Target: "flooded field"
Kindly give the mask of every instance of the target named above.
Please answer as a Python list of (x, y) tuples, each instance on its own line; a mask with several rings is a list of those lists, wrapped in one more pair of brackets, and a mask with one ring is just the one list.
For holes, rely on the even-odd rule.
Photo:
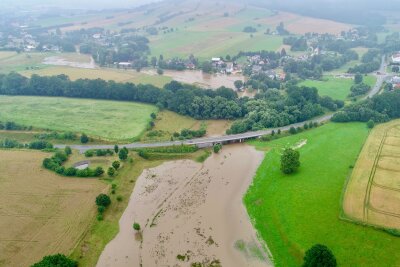
[[(223, 86), (234, 89), (235, 88), (234, 83), (237, 80), (245, 81), (245, 77), (241, 74), (234, 74), (228, 75), (217, 73), (219, 74), (210, 74), (204, 73), (200, 70), (188, 70), (182, 71), (164, 70), (164, 76), (168, 76), (175, 80), (183, 83), (192, 84), (196, 85), (200, 87), (207, 88), (216, 89)], [(154, 70), (147, 70), (146, 73), (154, 75), (157, 75)]]
[[(251, 224), (242, 201), (242, 197), (252, 180), (258, 166), (263, 158), (263, 153), (257, 151), (252, 147), (244, 145), (233, 145), (228, 147), (224, 147), (220, 154), (214, 154), (203, 164), (196, 163), (188, 160), (169, 162), (155, 168), (144, 171), (138, 179), (129, 204), (120, 221), (120, 233), (107, 245), (98, 262), (97, 267), (114, 266), (118, 267), (129, 266), (189, 266), (193, 263), (219, 263), (223, 266), (235, 267), (254, 266), (271, 266), (268, 256), (256, 237), (256, 233)], [(132, 227), (134, 222), (140, 223), (142, 230), (138, 235)]]
[[(44, 59), (43, 64), (47, 65), (60, 66), (66, 66), (76, 68), (90, 69), (94, 69), (97, 67), (93, 58), (90, 58), (90, 61), (85, 62), (85, 61), (80, 62), (78, 61), (71, 61), (75, 59), (71, 59), (61, 56), (51, 56), (53, 57), (48, 57)], [(85, 59), (85, 56), (81, 58)]]

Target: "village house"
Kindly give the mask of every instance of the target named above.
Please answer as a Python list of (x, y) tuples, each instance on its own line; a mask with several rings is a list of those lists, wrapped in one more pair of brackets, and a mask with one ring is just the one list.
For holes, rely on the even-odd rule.
[(400, 63), (400, 52), (393, 54), (391, 58), (392, 64), (394, 64), (399, 65)]

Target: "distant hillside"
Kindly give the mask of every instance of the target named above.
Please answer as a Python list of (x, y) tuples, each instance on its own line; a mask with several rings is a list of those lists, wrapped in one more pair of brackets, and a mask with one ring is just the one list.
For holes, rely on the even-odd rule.
[(63, 8), (78, 9), (93, 9), (95, 10), (104, 9), (127, 8), (158, 1), (156, 0), (100, 0), (17, 0), (19, 1), (11, 0), (0, 0), (0, 8), (31, 8), (47, 6)]
[(369, 25), (381, 25), (385, 23), (386, 19), (383, 15), (380, 14), (380, 11), (400, 11), (400, 1), (396, 0), (383, 0), (379, 1), (375, 0), (249, 0), (248, 3), (251, 4), (292, 12), (308, 16), (333, 20), (352, 24)]

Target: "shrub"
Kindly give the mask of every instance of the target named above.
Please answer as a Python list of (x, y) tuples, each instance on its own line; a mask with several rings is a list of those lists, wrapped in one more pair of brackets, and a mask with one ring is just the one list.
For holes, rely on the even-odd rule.
[(83, 133), (80, 138), (81, 143), (84, 144), (88, 143), (89, 141), (89, 139), (87, 135)]
[(120, 146), (116, 145), (114, 147), (114, 152), (117, 153), (119, 152), (119, 147)]
[(50, 143), (46, 141), (41, 140), (39, 141), (34, 141), (30, 143), (29, 142), (28, 148), (31, 149), (39, 150), (48, 149), (52, 149), (53, 147), (54, 146)]
[(113, 167), (109, 167), (108, 172), (107, 170), (107, 174), (111, 177), (113, 177), (115, 174), (115, 169)]
[(103, 219), (104, 219), (102, 214), (98, 214), (96, 218), (97, 218), (98, 221), (103, 221)]
[(43, 259), (41, 261), (34, 264), (30, 267), (59, 267), (77, 267), (78, 265), (78, 263), (62, 254), (54, 254), (56, 255), (51, 255), (43, 257)]
[(297, 132), (296, 128), (292, 127), (290, 127), (289, 132), (291, 134), (296, 134)]
[(102, 206), (98, 206), (98, 208), (97, 209), (100, 214), (103, 214), (106, 208), (107, 207)]
[(286, 149), (285, 149), (281, 157), (281, 171), (286, 174), (290, 174), (295, 172), (300, 166), (300, 160), (299, 162), (300, 155), (301, 154), (297, 151), (290, 148)]
[(95, 201), (97, 206), (102, 206), (107, 207), (111, 204), (111, 200), (109, 196), (105, 194), (100, 194), (96, 197), (96, 201)]
[(139, 231), (141, 230), (141, 227), (139, 223), (135, 222), (134, 221), (133, 228), (134, 230)]
[(123, 197), (119, 195), (119, 197), (118, 195), (116, 199), (119, 203), (120, 202), (123, 200)]
[(213, 147), (214, 154), (215, 153), (219, 153), (219, 152), (222, 148), (222, 144), (218, 143), (219, 144), (215, 144)]
[(94, 155), (94, 151), (93, 150), (89, 150), (85, 152), (85, 156), (88, 157), (93, 157)]
[(65, 154), (67, 155), (71, 155), (72, 153), (72, 149), (68, 146), (66, 146), (64, 150)]
[(76, 175), (77, 171), (78, 170), (72, 167), (69, 168), (67, 168), (64, 173), (64, 175), (69, 176), (71, 177)]
[(124, 148), (120, 150), (118, 155), (120, 160), (125, 161), (128, 157), (128, 153), (129, 153), (127, 148), (124, 147)]
[(118, 170), (120, 167), (120, 162), (119, 161), (115, 161), (112, 163), (112, 167), (116, 170)]
[(97, 167), (94, 172), (96, 177), (98, 177), (104, 174), (104, 169), (101, 167)]
[(375, 123), (373, 120), (369, 120), (367, 123), (367, 127), (370, 129), (374, 128), (375, 124)]
[(328, 267), (336, 267), (337, 263), (335, 258), (333, 254), (327, 247), (323, 245), (319, 244), (315, 245), (307, 251), (306, 252), (304, 258), (304, 262), (303, 267), (321, 267), (319, 266)]

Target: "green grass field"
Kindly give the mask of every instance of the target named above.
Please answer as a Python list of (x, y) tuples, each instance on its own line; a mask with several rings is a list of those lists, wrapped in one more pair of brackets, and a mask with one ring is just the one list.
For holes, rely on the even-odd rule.
[(94, 137), (109, 140), (130, 140), (136, 138), (145, 130), (150, 119), (150, 114), (158, 111), (155, 106), (130, 102), (122, 102), (95, 100), (63, 98), (42, 97), (0, 96), (0, 121), (13, 121), (20, 124), (36, 128), (53, 130), (58, 131), (69, 131), (79, 133), (83, 132)]
[(282, 37), (278, 36), (268, 36), (261, 33), (254, 33), (252, 39), (249, 34), (238, 32), (233, 32), (225, 31), (221, 32), (217, 31), (202, 32), (182, 30), (173, 33), (161, 34), (158, 37), (154, 38), (150, 44), (151, 51), (153, 56), (163, 55), (168, 58), (175, 57), (180, 57), (184, 58), (191, 54), (193, 54), (202, 60), (210, 60), (211, 57), (231, 55), (235, 55), (241, 51), (258, 51), (262, 50), (275, 51), (282, 45)]
[[(258, 170), (253, 183), (245, 196), (244, 201), (254, 225), (260, 235), (266, 242), (273, 255), (276, 266), (300, 266), (306, 250), (316, 243), (325, 244), (332, 250), (338, 260), (338, 266), (400, 266), (400, 256), (397, 252), (400, 246), (400, 238), (391, 235), (381, 231), (340, 220), (342, 209), (341, 199), (346, 180), (351, 172), (350, 166), (354, 165), (368, 134), (367, 125), (359, 123), (339, 124), (330, 123), (322, 127), (267, 143), (256, 141), (252, 142), (257, 148), (265, 150), (270, 149)], [(302, 140), (307, 140), (307, 144), (300, 148), (301, 160), (301, 167), (296, 175), (286, 176), (280, 172), (280, 153), (284, 147), (292, 146)]]
[[(333, 98), (333, 99), (344, 100), (346, 99), (350, 92), (350, 88), (354, 83), (353, 79), (342, 78), (338, 78), (333, 76), (324, 76), (323, 80), (319, 81), (320, 80), (305, 80), (299, 84), (310, 87), (317, 87), (318, 91), (321, 96), (329, 96)], [(369, 75), (371, 76), (364, 76), (364, 82), (372, 87), (376, 81), (376, 77)]]

